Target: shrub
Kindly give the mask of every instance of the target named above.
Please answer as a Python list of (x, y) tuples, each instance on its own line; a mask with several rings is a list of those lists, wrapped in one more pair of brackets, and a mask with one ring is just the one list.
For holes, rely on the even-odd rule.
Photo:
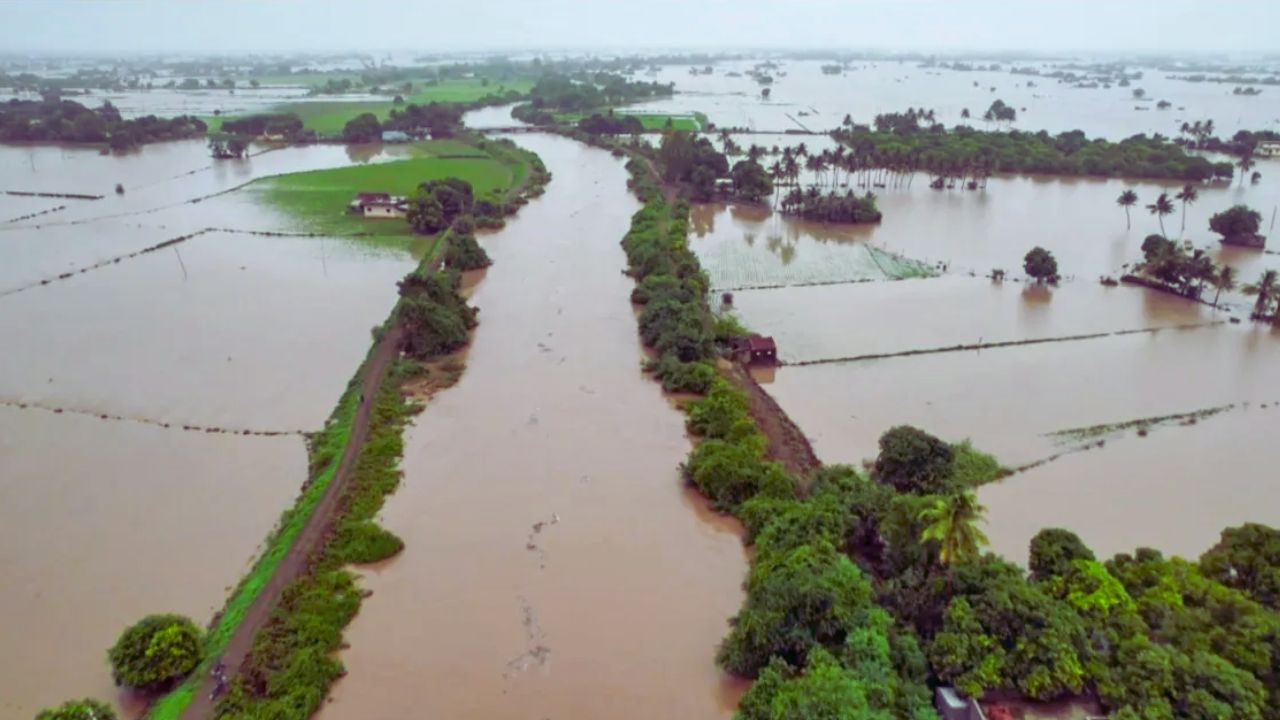
[(201, 661), (203, 646), (202, 631), (189, 619), (175, 614), (149, 615), (125, 630), (115, 644), (107, 653), (116, 684), (146, 691), (161, 690), (190, 673)]
[(457, 229), (456, 221), (454, 228), (450, 233), (444, 256), (444, 262), (449, 268), (464, 271), (487, 267), (493, 263), (486, 251), (479, 244), (471, 231), (463, 232)]
[(953, 445), (954, 456), (950, 476), (953, 485), (961, 489), (974, 488), (996, 480), (1005, 475), (1006, 471), (993, 456), (973, 448), (968, 440)]
[(850, 631), (862, 624), (873, 603), (872, 585), (849, 558), (824, 541), (819, 540), (787, 552), (760, 556), (754, 563), (747, 582), (748, 599), (745, 606), (732, 621), (732, 631), (719, 648), (718, 661), (728, 672), (753, 678), (775, 657), (798, 666), (816, 646), (838, 652)]
[[(712, 383), (706, 396), (689, 404), (687, 426), (690, 431), (707, 438), (720, 439), (739, 439), (749, 436), (755, 429), (754, 422), (750, 419), (746, 395), (727, 380), (717, 377)], [(741, 433), (742, 422), (746, 422), (749, 430), (746, 434)]]
[(1226, 210), (1218, 213), (1210, 217), (1209, 226), (1212, 231), (1221, 235), (1225, 238), (1229, 238), (1240, 235), (1249, 235), (1256, 234), (1260, 226), (1261, 218), (1259, 213), (1244, 205), (1236, 205)]
[(931, 494), (943, 491), (952, 469), (954, 454), (951, 446), (934, 436), (912, 426), (897, 426), (884, 433), (879, 440), (880, 452), (874, 466), (876, 480), (891, 485), (900, 492)]
[(651, 364), (649, 368), (662, 383), (664, 390), (671, 392), (705, 393), (717, 376), (714, 366), (705, 361), (684, 362), (672, 354), (665, 354), (656, 362)]
[(723, 440), (708, 440), (700, 444), (691, 454), (685, 469), (686, 477), (691, 481), (721, 509), (730, 511), (759, 492), (766, 491), (770, 496), (794, 494), (793, 484), (780, 464), (763, 459), (764, 437), (758, 434), (731, 442)]
[(97, 700), (87, 698), (79, 700), (68, 701), (59, 706), (42, 710), (35, 716), (35, 720), (117, 720), (117, 715), (112, 707)]

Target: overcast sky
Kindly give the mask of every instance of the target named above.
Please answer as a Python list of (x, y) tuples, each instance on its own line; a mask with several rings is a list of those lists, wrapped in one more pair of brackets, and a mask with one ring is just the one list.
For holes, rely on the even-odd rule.
[(1280, 0), (817, 0), (258, 0), (0, 0), (0, 52), (271, 52), (357, 50), (463, 51), (537, 48), (541, 49), (802, 47), (809, 48), (946, 50), (993, 49), (1138, 53), (1196, 51), (1280, 52)]

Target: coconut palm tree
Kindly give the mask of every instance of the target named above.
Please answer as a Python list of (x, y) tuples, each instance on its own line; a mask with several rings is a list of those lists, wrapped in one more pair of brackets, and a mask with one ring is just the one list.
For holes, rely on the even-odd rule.
[(1116, 203), (1124, 209), (1126, 216), (1126, 230), (1131, 229), (1130, 208), (1138, 202), (1138, 195), (1131, 189), (1125, 189), (1117, 199)]
[[(1254, 319), (1260, 319), (1269, 314), (1271, 304), (1280, 294), (1280, 282), (1277, 281), (1277, 270), (1265, 270), (1258, 282), (1242, 287), (1243, 292), (1248, 295), (1257, 295), (1254, 307), (1253, 314)], [(1277, 312), (1273, 321), (1280, 323), (1280, 312)]]
[(1161, 193), (1155, 202), (1146, 206), (1150, 213), (1157, 216), (1161, 230), (1161, 235), (1167, 237), (1163, 224), (1163, 217), (1174, 212), (1174, 207), (1167, 193)]
[(1241, 157), (1237, 164), (1241, 171), (1240, 185), (1243, 184), (1245, 177), (1256, 164), (1253, 158), (1253, 146), (1248, 146), (1241, 153)]
[(982, 547), (990, 542), (977, 524), (984, 521), (985, 507), (978, 503), (974, 491), (966, 491), (939, 498), (934, 505), (921, 511), (918, 519), (926, 524), (920, 535), (922, 541), (935, 540), (939, 545), (939, 560), (944, 566), (975, 559), (979, 556)]
[(1216, 290), (1213, 307), (1217, 308), (1220, 295), (1224, 290), (1229, 291), (1235, 289), (1237, 277), (1236, 272), (1231, 266), (1223, 266), (1216, 275), (1213, 280)]
[(1191, 184), (1185, 184), (1181, 191), (1176, 194), (1176, 199), (1180, 200), (1182, 204), (1181, 232), (1185, 233), (1185, 212), (1188, 204), (1193, 204), (1198, 198), (1198, 192), (1195, 186)]

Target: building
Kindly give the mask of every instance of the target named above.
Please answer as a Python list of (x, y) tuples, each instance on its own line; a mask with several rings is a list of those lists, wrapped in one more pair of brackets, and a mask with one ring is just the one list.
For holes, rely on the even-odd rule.
[(1255, 150), (1255, 154), (1261, 157), (1275, 158), (1280, 156), (1280, 141), (1272, 140), (1265, 140), (1258, 142)]
[(740, 339), (737, 345), (737, 354), (740, 361), (749, 364), (762, 364), (771, 365), (776, 364), (777, 360), (776, 344), (773, 338), (769, 336), (753, 335)]
[(353, 201), (349, 204), (348, 211), (355, 214), (359, 214), (367, 218), (404, 218), (407, 213), (407, 199), (403, 196), (396, 196), (381, 192), (359, 192)]

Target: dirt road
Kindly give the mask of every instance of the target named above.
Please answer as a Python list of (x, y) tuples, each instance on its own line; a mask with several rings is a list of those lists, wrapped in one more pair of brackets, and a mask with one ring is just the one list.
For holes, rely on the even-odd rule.
[[(403, 332), (398, 325), (385, 334), (375, 347), (360, 379), (362, 400), (354, 419), (351, 432), (335, 473), (312, 514), (270, 579), (247, 610), (243, 619), (232, 635), (220, 659), (229, 670), (229, 677), (238, 673), (251, 648), (256, 635), (270, 617), (284, 588), (307, 571), (312, 554), (318, 549), (326, 536), (344, 489), (351, 476), (368, 434), (372, 408), (385, 373), (399, 354)], [(213, 677), (205, 677), (195, 696), (181, 716), (183, 720), (206, 720), (212, 717), (215, 703), (210, 697), (214, 689)]]

